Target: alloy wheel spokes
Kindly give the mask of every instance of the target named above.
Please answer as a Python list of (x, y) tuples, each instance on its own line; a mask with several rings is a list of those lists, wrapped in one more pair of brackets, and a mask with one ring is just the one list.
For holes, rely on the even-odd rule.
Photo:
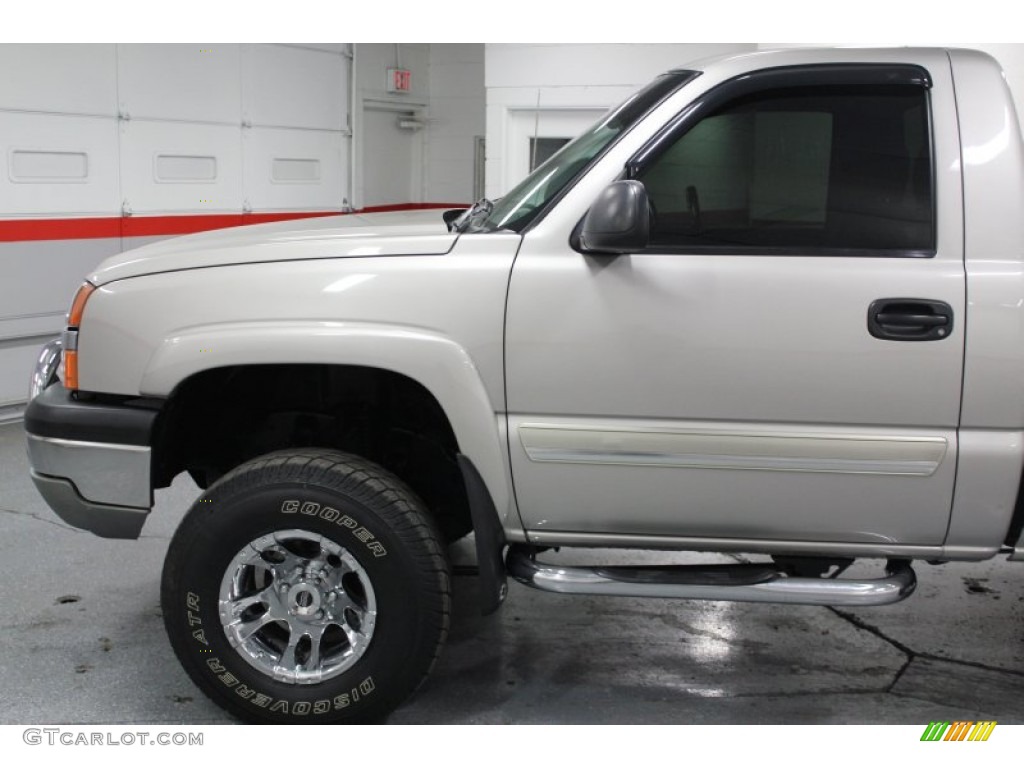
[(371, 641), (376, 620), (376, 598), (367, 574), (352, 554), (332, 540), (315, 533), (298, 529), (273, 532), (250, 542), (231, 561), (222, 580), (220, 599), (221, 622), (228, 640), (249, 664), (276, 680), (302, 684), (320, 682), (343, 672), (362, 656)]

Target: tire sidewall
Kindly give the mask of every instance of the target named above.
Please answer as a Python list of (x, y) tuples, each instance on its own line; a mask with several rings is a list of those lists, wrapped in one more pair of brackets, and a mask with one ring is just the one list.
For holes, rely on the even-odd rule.
[[(315, 722), (362, 721), (382, 715), (410, 692), (421, 679), (424, 654), (433, 655), (436, 641), (429, 639), (421, 617), (430, 609), (431, 595), (416, 570), (414, 548), (371, 506), (331, 488), (303, 482), (281, 482), (236, 490), (230, 481), (197, 501), (193, 509), (199, 513), (189, 521), (188, 541), (179, 550), (178, 564), (167, 563), (171, 576), (165, 585), (165, 622), (178, 655), (218, 701), (246, 719), (282, 722)], [(302, 530), (326, 536), (349, 552), (364, 569), (374, 591), (377, 613), (372, 639), (364, 654), (349, 669), (319, 684), (292, 684), (276, 681), (246, 662), (228, 642), (219, 614), (220, 584), (233, 558), (250, 542), (279, 530)]]

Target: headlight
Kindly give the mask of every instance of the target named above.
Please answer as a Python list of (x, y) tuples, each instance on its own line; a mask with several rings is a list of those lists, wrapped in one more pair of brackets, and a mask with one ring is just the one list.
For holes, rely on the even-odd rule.
[(53, 340), (44, 346), (40, 351), (31, 379), (28, 399), (29, 403), (45, 390), (57, 378), (61, 355), (61, 340)]

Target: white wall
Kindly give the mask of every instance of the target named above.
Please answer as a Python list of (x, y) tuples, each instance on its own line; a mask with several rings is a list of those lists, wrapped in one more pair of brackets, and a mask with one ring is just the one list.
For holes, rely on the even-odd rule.
[[(355, 44), (355, 66), (357, 97), (354, 105), (355, 167), (354, 202), (356, 209), (371, 205), (417, 202), (425, 200), (424, 165), (426, 146), (424, 130), (400, 129), (398, 125), (400, 118), (412, 118), (425, 123), (425, 114), (429, 101), (429, 44)], [(404, 93), (388, 93), (387, 88), (387, 70), (390, 66), (411, 70), (411, 91)], [(368, 137), (368, 129), (371, 125), (375, 133)]]
[[(372, 195), (390, 187), (389, 203), (467, 203), (472, 201), (474, 137), (484, 135), (485, 97), (483, 74), (484, 44), (356, 44), (357, 103), (355, 112), (356, 162), (355, 202), (357, 207), (378, 203)], [(412, 90), (407, 93), (388, 93), (386, 89), (386, 70), (398, 66), (411, 71)], [(424, 126), (420, 131), (394, 128), (400, 118), (409, 116)], [(367, 136), (366, 130), (368, 121), (390, 135)], [(410, 177), (407, 181), (396, 178), (403, 172), (393, 161), (395, 157), (401, 158)], [(390, 143), (396, 148), (380, 157), (380, 148)], [(384, 119), (380, 113), (393, 113), (393, 119)], [(372, 120), (367, 118), (367, 109), (374, 113)], [(410, 167), (406, 160), (407, 156), (413, 159)]]
[(435, 202), (472, 203), (473, 194), (475, 138), (485, 136), (484, 44), (432, 44), (430, 51), (430, 98), (426, 177), (427, 199)]
[[(542, 136), (546, 133), (546, 115), (560, 124), (553, 129), (560, 135), (574, 123), (581, 131), (587, 123), (663, 72), (707, 56), (756, 50), (756, 44), (680, 44), (486, 44), (485, 49), (485, 76), (487, 111), (487, 198), (499, 197), (514, 185), (526, 171), (524, 148), (535, 124)], [(571, 119), (574, 112), (579, 116), (578, 120)]]

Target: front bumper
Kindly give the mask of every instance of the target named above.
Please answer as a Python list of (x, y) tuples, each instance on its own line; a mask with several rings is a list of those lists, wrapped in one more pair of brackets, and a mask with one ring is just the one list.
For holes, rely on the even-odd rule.
[[(33, 397), (26, 410), (25, 423), (32, 479), (42, 496), (58, 516), (69, 524), (107, 538), (137, 538), (152, 506), (150, 437), (158, 411), (150, 405), (127, 402), (114, 404), (79, 400), (44, 369), (53, 360), (43, 351), (33, 378)], [(37, 382), (46, 382), (37, 394)]]

